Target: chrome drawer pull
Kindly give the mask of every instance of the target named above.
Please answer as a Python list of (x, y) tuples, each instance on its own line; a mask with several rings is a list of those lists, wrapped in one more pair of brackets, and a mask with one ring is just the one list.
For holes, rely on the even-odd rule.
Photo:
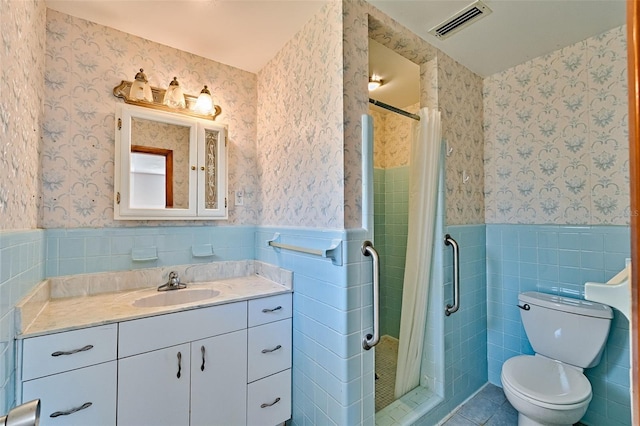
[(266, 308), (261, 311), (264, 313), (271, 313), (282, 309), (282, 306), (277, 306), (276, 308), (270, 309)]
[(261, 352), (264, 354), (273, 352), (282, 348), (282, 346), (280, 345), (278, 345), (272, 349), (263, 349)]
[(201, 347), (202, 360), (201, 371), (204, 371), (205, 369), (205, 348), (206, 347), (202, 346)]
[(282, 398), (278, 397), (273, 402), (269, 404), (265, 403), (261, 404), (260, 408), (266, 408), (274, 405), (280, 401), (281, 399)]
[(52, 353), (51, 356), (56, 357), (64, 355), (70, 355), (90, 350), (95, 346), (92, 345), (87, 345), (81, 348), (68, 351), (57, 351)]
[(77, 412), (88, 408), (92, 406), (92, 402), (86, 402), (79, 407), (73, 408), (67, 411), (57, 411), (51, 414), (50, 415), (51, 418), (55, 418), (61, 416), (66, 416)]

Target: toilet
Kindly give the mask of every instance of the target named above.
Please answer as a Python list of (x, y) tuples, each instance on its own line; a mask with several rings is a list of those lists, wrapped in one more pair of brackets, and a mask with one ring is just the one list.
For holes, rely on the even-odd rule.
[(518, 426), (544, 425), (549, 426), (562, 426), (577, 423), (585, 414), (592, 397), (592, 386), (582, 370), (596, 366), (600, 361), (609, 332), (613, 313), (609, 306), (598, 303), (535, 292), (519, 293), (519, 307), (524, 329), (536, 355), (521, 355), (510, 358), (502, 366), (501, 379), (505, 395), (511, 404), (518, 412)]

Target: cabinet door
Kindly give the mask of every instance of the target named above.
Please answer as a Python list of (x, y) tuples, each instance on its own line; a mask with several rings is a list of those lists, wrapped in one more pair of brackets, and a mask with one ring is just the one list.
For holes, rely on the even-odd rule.
[(116, 418), (116, 361), (109, 362), (27, 381), (22, 384), (23, 396), (23, 401), (28, 401), (40, 398), (41, 404), (40, 425), (47, 426), (81, 425), (104, 426), (114, 426)]
[(114, 201), (114, 219), (119, 220), (142, 219), (169, 219), (192, 218), (196, 216), (197, 208), (196, 198), (197, 174), (195, 168), (197, 161), (197, 120), (174, 114), (131, 105), (118, 105), (116, 112), (115, 149), (115, 164), (114, 187), (116, 194)]
[(168, 426), (185, 425), (189, 423), (190, 350), (188, 344), (183, 344), (118, 360), (118, 399), (117, 422), (119, 426), (157, 426), (164, 425)]
[(247, 330), (243, 330), (193, 342), (191, 346), (191, 362), (192, 366), (191, 381), (191, 426), (234, 426), (246, 424), (247, 343)]
[(228, 215), (227, 211), (226, 154), (226, 130), (223, 126), (212, 123), (198, 123), (198, 216), (211, 218), (226, 219)]

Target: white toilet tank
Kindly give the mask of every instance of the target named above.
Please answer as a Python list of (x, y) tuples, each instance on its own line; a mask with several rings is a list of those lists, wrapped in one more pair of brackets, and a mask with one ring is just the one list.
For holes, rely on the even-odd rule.
[(581, 368), (589, 368), (599, 364), (608, 335), (613, 314), (612, 310), (609, 306), (598, 303), (535, 292), (526, 292), (519, 294), (519, 304), (522, 321), (528, 338), (534, 350), (538, 354)]

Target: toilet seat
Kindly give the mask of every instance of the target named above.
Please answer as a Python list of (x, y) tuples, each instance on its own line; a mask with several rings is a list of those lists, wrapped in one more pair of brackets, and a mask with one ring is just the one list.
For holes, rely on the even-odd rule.
[(529, 400), (533, 403), (558, 409), (568, 408), (590, 401), (592, 394), (591, 384), (584, 374), (575, 368), (550, 359), (538, 356), (522, 355), (508, 359), (503, 365), (501, 377), (503, 384), (522, 397)]

